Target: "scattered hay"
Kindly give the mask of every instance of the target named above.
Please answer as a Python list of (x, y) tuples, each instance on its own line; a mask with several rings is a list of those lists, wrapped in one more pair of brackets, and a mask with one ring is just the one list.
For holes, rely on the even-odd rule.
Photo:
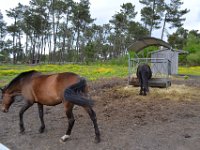
[[(168, 88), (150, 88), (150, 94), (149, 92), (147, 96), (139, 96), (141, 100), (144, 99), (151, 99), (149, 100), (155, 99), (160, 99), (158, 100), (166, 99), (164, 100), (168, 99), (176, 101), (182, 100), (189, 101), (193, 100), (197, 100), (198, 96), (199, 98), (200, 96), (199, 88), (197, 87), (192, 87), (184, 85), (177, 85), (175, 84)], [(118, 92), (123, 93), (132, 94), (132, 96), (136, 96), (138, 98), (139, 91), (139, 87), (135, 87), (128, 85), (129, 86), (121, 87), (117, 90)]]

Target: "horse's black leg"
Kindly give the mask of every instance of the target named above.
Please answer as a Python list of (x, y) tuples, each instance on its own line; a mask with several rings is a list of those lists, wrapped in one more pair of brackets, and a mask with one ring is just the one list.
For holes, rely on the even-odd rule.
[(146, 92), (149, 92), (149, 85), (147, 80), (147, 87)]
[(146, 96), (147, 95), (146, 92), (147, 92), (145, 86), (144, 88), (144, 94), (142, 95)]
[(141, 85), (140, 90), (140, 91), (139, 95), (143, 95), (143, 87)]
[(142, 94), (143, 90), (143, 82), (141, 76), (139, 80), (140, 84), (140, 91), (139, 95), (142, 95), (143, 93)]
[(39, 130), (39, 133), (43, 133), (45, 128), (45, 126), (43, 116), (43, 105), (38, 103), (38, 107), (39, 117), (41, 122), (41, 126)]
[(147, 94), (146, 95), (147, 90), (147, 86), (148, 82), (147, 76), (145, 72), (144, 72), (140, 75), (143, 75), (141, 77), (143, 84), (143, 95), (146, 96)]
[(75, 122), (74, 116), (72, 111), (73, 109), (73, 105), (72, 108), (68, 109), (66, 112), (66, 113), (68, 120), (68, 128), (65, 135), (62, 137), (61, 138), (61, 139), (63, 142), (67, 140), (67, 138), (68, 140), (71, 134), (71, 132)]
[(66, 134), (67, 135), (71, 135), (71, 132), (74, 125), (75, 120), (74, 117), (72, 110), (71, 111), (67, 113), (68, 123), (68, 128)]
[(93, 123), (95, 131), (95, 142), (98, 143), (101, 141), (100, 136), (100, 132), (98, 126), (96, 117), (96, 113), (94, 111), (91, 107), (86, 107), (88, 108), (85, 108), (89, 115)]
[(147, 79), (146, 91), (148, 94), (149, 92), (149, 84)]
[(149, 79), (147, 79), (147, 92), (149, 92)]
[(146, 96), (147, 95), (148, 89), (147, 90), (148, 86), (148, 79), (145, 77), (143, 77), (143, 80), (144, 84), (143, 82), (144, 86), (144, 96)]
[(25, 129), (24, 127), (23, 116), (24, 112), (30, 107), (34, 104), (32, 103), (31, 103), (27, 101), (26, 101), (25, 105), (21, 108), (19, 114), (20, 120), (19, 124), (20, 128), (20, 133), (23, 133)]

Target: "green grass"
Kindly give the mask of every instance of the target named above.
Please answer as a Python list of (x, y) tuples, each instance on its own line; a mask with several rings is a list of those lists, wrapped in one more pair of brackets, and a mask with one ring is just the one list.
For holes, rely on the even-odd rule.
[(200, 76), (200, 66), (196, 66), (194, 67), (179, 67), (178, 72), (180, 74), (194, 75)]
[(1, 65), (0, 68), (0, 86), (2, 86), (8, 83), (16, 76), (20, 73), (25, 71), (32, 70), (34, 69), (43, 73), (49, 73), (68, 72), (73, 72), (85, 77), (89, 80), (96, 80), (100, 78), (120, 77), (126, 77), (128, 74), (128, 70), (127, 66), (111, 65), (100, 64), (90, 65), (80, 65), (72, 64), (58, 65), (54, 65), (48, 64), (50, 65), (37, 65), (33, 66), (27, 65)]
[[(109, 64), (111, 65), (101, 64), (81, 65), (74, 64), (56, 65), (49, 64), (47, 65), (32, 65), (34, 66), (28, 65), (0, 65), (0, 87), (3, 86), (8, 83), (15, 77), (20, 73), (25, 71), (32, 70), (34, 69), (43, 73), (49, 73), (68, 72), (74, 72), (80, 75), (85, 77), (89, 80), (96, 80), (100, 78), (122, 77), (127, 77), (128, 75), (128, 67), (125, 65), (115, 65)], [(178, 69), (179, 74), (183, 74), (198, 75), (200, 76), (200, 66), (196, 66), (198, 67), (179, 67), (179, 71)]]

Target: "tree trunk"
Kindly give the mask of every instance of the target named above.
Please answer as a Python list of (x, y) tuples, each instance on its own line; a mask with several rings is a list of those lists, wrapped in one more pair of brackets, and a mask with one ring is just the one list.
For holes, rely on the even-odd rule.
[(78, 27), (77, 31), (77, 35), (76, 46), (75, 50), (76, 50), (75, 58), (75, 62), (79, 61), (78, 60), (79, 54), (79, 45), (80, 31)]
[(165, 30), (166, 22), (166, 13), (165, 16), (163, 26), (161, 34), (161, 39), (163, 40)]
[(26, 62), (24, 63), (27, 63), (29, 59), (29, 56), (27, 55), (28, 53), (28, 35), (26, 34), (25, 48), (25, 52), (26, 60), (25, 58)]
[(51, 39), (51, 35), (49, 34), (48, 38), (49, 42), (48, 41), (49, 53), (49, 61), (48, 59), (49, 63), (51, 63), (52, 59), (52, 45), (51, 41), (52, 43)]
[[(15, 40), (16, 32), (14, 30), (13, 37), (13, 64), (16, 64), (16, 53)], [(14, 24), (16, 28), (16, 19), (15, 17), (15, 21)]]
[(155, 4), (155, 0), (153, 2), (152, 15), (151, 21), (150, 32), (150, 37), (152, 34), (153, 26), (154, 18)]

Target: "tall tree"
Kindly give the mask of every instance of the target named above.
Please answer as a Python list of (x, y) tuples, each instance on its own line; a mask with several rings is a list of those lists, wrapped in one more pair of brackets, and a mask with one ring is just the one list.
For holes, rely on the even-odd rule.
[(191, 53), (195, 53), (200, 52), (200, 34), (198, 30), (192, 30), (190, 31), (189, 31), (186, 42), (183, 48), (183, 49), (187, 50)]
[(145, 24), (143, 25), (147, 28), (149, 28), (149, 34), (151, 37), (153, 29), (157, 29), (161, 28), (160, 23), (161, 23), (164, 7), (164, 0), (140, 0), (139, 2), (144, 5), (145, 5), (145, 7), (141, 9), (141, 21)]
[(113, 35), (114, 39), (113, 48), (113, 56), (115, 57), (126, 54), (125, 53), (125, 50), (127, 46), (126, 42), (128, 35), (128, 30), (131, 24), (131, 22), (133, 22), (137, 14), (137, 12), (135, 12), (135, 6), (130, 3), (126, 3), (122, 5), (121, 6), (120, 12), (119, 12), (114, 15), (110, 21), (110, 22), (114, 29), (114, 33)]
[(181, 9), (181, 7), (183, 4), (184, 3), (180, 1), (182, 0), (170, 0), (170, 3), (169, 4), (165, 4), (165, 12), (163, 24), (162, 30), (161, 39), (163, 39), (165, 30), (166, 30), (166, 24), (170, 24), (169, 28), (171, 29), (172, 28), (178, 28), (182, 27), (183, 23), (184, 22), (186, 18), (184, 18), (182, 17), (190, 11), (187, 9)]
[(6, 24), (4, 20), (3, 21), (3, 16), (0, 10), (0, 51), (4, 48), (4, 44), (5, 42), (4, 43), (6, 32)]
[[(52, 20), (53, 36), (53, 55), (54, 57), (56, 53), (56, 49), (57, 49), (59, 44), (57, 44), (57, 36), (59, 31), (59, 27), (61, 22), (61, 18), (64, 17), (64, 13), (66, 12), (67, 6), (65, 2), (60, 0), (52, 0), (51, 7)], [(57, 61), (54, 59), (57, 59), (53, 57), (53, 62)]]
[[(189, 55), (187, 55), (187, 64), (194, 66), (197, 66), (195, 65), (199, 66), (200, 64), (200, 34), (198, 30), (191, 30), (188, 35), (188, 37), (186, 43), (184, 47), (184, 50), (188, 50), (189, 51)], [(183, 59), (184, 61), (186, 60), (184, 59)]]
[[(49, 33), (51, 36), (50, 19), (50, 7), (51, 1), (49, 0), (31, 0), (30, 3), (30, 7), (29, 12), (25, 16), (30, 18), (28, 19), (35, 20), (35, 18), (38, 22), (38, 27), (32, 24), (33, 22), (30, 25), (28, 21), (27, 24), (27, 25), (33, 27), (32, 29), (33, 29), (31, 34), (29, 34), (29, 37), (32, 39), (32, 35), (33, 37), (35, 35), (37, 38), (37, 47), (36, 45), (37, 51), (37, 58), (33, 58), (36, 59), (39, 61), (45, 61), (46, 48), (48, 41), (49, 37)], [(32, 59), (34, 56), (35, 55), (32, 55)], [(30, 41), (34, 42), (33, 41), (33, 40)], [(48, 42), (51, 43), (51, 42), (52, 41)], [(34, 48), (35, 47), (31, 48), (34, 49)], [(50, 48), (49, 51), (51, 51)], [(38, 31), (37, 29), (38, 28)]]
[(73, 14), (72, 19), (72, 23), (75, 31), (76, 37), (75, 47), (76, 53), (76, 58), (75, 58), (77, 62), (78, 56), (79, 54), (80, 56), (80, 40), (82, 35), (87, 28), (87, 27), (95, 20), (91, 18), (90, 9), (90, 4), (89, 0), (80, 0), (80, 3), (75, 3), (74, 8), (72, 10)]
[(185, 45), (187, 40), (188, 34), (188, 30), (181, 27), (182, 28), (179, 28), (172, 34), (168, 36), (168, 41), (170, 45), (174, 48), (180, 49), (184, 49), (183, 48)]
[(22, 52), (21, 41), (21, 32), (20, 23), (22, 19), (22, 4), (18, 3), (18, 6), (9, 10), (5, 11), (7, 12), (7, 16), (13, 19), (14, 19), (14, 23), (9, 26), (8, 25), (8, 30), (10, 33), (13, 39), (13, 63), (16, 63), (17, 62), (17, 58), (20, 54)]
[(71, 55), (71, 50), (74, 37), (73, 27), (71, 26), (72, 16), (72, 8), (74, 7), (74, 3), (73, 0), (65, 0), (65, 9), (63, 9), (63, 13), (64, 13), (62, 18), (63, 22), (59, 24), (59, 37), (60, 41), (59, 48), (59, 60), (60, 62), (65, 61), (71, 61), (71, 59), (69, 55)]

